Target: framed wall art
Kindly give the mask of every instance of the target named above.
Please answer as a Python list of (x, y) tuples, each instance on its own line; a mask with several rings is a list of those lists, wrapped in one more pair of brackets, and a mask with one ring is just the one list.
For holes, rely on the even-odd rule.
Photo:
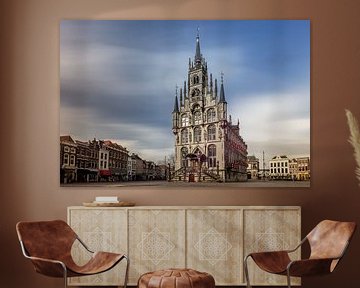
[(218, 185), (269, 187), (309, 187), (311, 178), (310, 163), (310, 20), (102, 20), (62, 20), (60, 26), (60, 182), (62, 186), (93, 185), (125, 186), (132, 185)]

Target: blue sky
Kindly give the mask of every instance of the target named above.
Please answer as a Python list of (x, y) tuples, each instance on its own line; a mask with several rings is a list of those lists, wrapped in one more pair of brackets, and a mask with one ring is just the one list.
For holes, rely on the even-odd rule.
[(95, 138), (113, 140), (148, 160), (160, 160), (174, 152), (174, 139), (171, 130), (171, 113), (173, 108), (176, 85), (182, 86), (187, 77), (189, 57), (194, 58), (197, 28), (200, 29), (201, 52), (208, 63), (208, 68), (213, 77), (220, 79), (220, 72), (224, 73), (225, 96), (228, 103), (228, 111), (235, 123), (239, 117), (241, 134), (248, 145), (248, 154), (260, 157), (264, 150), (267, 159), (277, 154), (293, 156), (310, 155), (310, 20), (300, 20), (176, 21), (62, 20), (60, 28), (60, 72), (61, 84), (60, 135), (70, 134), (77, 139), (87, 140)]

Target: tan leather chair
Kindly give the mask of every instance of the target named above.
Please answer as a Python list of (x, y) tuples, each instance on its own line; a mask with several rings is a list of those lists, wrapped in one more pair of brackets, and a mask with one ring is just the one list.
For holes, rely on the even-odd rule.
[[(328, 220), (324, 220), (317, 225), (301, 242), (297, 247), (291, 250), (281, 251), (275, 251), (251, 253), (244, 258), (244, 269), (247, 287), (251, 287), (249, 280), (247, 261), (250, 256), (258, 266), (263, 270), (270, 273), (282, 275), (286, 275), (289, 288), (291, 287), (290, 276), (299, 277), (321, 275), (333, 272), (338, 263), (343, 256), (348, 246), (356, 227), (356, 223), (352, 222), (341, 222)], [(295, 251), (308, 240), (311, 251), (310, 258), (292, 261), (288, 254)]]
[[(64, 286), (67, 287), (67, 277), (71, 277), (86, 276), (101, 273), (111, 269), (122, 260), (125, 259), (127, 263), (125, 275), (124, 288), (126, 288), (128, 276), (129, 259), (126, 255), (106, 252), (93, 252), (85, 245), (67, 223), (61, 220), (56, 220), (52, 221), (28, 222), (21, 222), (17, 223), (16, 228), (22, 251), (25, 257), (30, 259), (36, 271), (46, 276), (64, 278)], [(92, 256), (88, 262), (82, 266), (78, 266), (71, 257), (71, 250), (73, 243), (78, 240)]]

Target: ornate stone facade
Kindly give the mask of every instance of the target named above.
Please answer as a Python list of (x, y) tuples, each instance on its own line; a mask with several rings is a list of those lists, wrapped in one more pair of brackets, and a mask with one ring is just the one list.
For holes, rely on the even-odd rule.
[(206, 181), (246, 181), (247, 157), (247, 146), (240, 135), (239, 120), (234, 126), (231, 117), (227, 115), (227, 102), (225, 98), (223, 75), (221, 75), (220, 92), (218, 95), (218, 86), (217, 79), (213, 80), (212, 73), (209, 77), (207, 62), (200, 52), (200, 42), (199, 35), (196, 36), (196, 50), (194, 60), (189, 59), (188, 74), (188, 80), (184, 82), (183, 88), (180, 88), (179, 95), (176, 88), (174, 108), (172, 115), (172, 129), (175, 136), (175, 170), (171, 176), (171, 180), (195, 182)]

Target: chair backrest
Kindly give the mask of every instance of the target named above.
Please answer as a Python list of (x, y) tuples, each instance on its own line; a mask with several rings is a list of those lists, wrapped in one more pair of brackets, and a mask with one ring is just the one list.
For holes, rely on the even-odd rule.
[[(348, 244), (351, 239), (354, 232), (356, 228), (356, 222), (343, 222), (327, 220), (322, 221), (306, 236), (309, 242), (311, 250), (310, 258), (336, 258), (342, 256), (346, 249)], [(331, 268), (334, 269), (337, 263)]]
[(76, 234), (67, 223), (61, 220), (56, 220), (52, 221), (28, 222), (21, 222), (17, 223), (16, 228), (19, 240), (23, 243), (27, 253), (31, 256), (59, 260), (69, 257), (72, 245), (76, 239)]

